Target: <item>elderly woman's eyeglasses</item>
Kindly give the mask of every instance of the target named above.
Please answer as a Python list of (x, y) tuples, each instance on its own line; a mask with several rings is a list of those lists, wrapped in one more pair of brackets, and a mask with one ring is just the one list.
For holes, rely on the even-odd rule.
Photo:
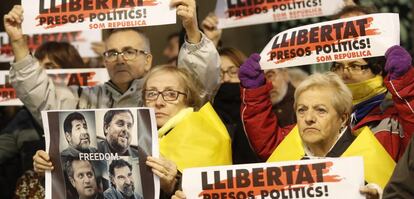
[(361, 65), (354, 63), (346, 64), (346, 65), (338, 63), (334, 63), (332, 67), (330, 69), (331, 72), (333, 72), (341, 74), (346, 70), (350, 73), (358, 73), (367, 69), (369, 67), (366, 65)]
[(228, 76), (232, 78), (237, 77), (238, 77), (238, 74), (239, 68), (235, 66), (232, 66), (230, 67), (226, 70), (222, 70), (221, 68), (221, 77), (224, 77), (225, 74), (229, 75)]
[(112, 62), (117, 60), (118, 56), (119, 55), (120, 55), (126, 60), (132, 60), (136, 58), (138, 54), (142, 54), (146, 55), (149, 53), (143, 50), (133, 49), (127, 49), (120, 52), (114, 50), (110, 50), (103, 53), (105, 61)]
[(177, 100), (180, 94), (186, 96), (188, 95), (184, 93), (179, 91), (173, 90), (166, 90), (162, 91), (152, 90), (144, 90), (144, 94), (145, 100), (154, 101), (156, 101), (158, 98), (160, 94), (161, 94), (164, 101), (173, 101)]

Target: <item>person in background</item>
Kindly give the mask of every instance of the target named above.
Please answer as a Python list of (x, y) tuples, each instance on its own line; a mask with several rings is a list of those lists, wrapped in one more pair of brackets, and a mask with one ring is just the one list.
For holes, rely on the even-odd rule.
[[(13, 167), (13, 169), (8, 169), (8, 175), (14, 174), (17, 177), (7, 177), (12, 182), (0, 187), (6, 187), (10, 185), (14, 185), (7, 190), (14, 190), (17, 178), (24, 174), (19, 182), (21, 186), (17, 186), (17, 191), (23, 198), (25, 188), (19, 189), (26, 183), (30, 184), (29, 180), (35, 182), (39, 181), (36, 174), (30, 170), (32, 166), (33, 162), (32, 156), (35, 154), (36, 150), (40, 149), (44, 147), (43, 130), (42, 126), (36, 121), (26, 106), (19, 107), (17, 112), (5, 128), (0, 131), (0, 168)], [(65, 42), (46, 42), (39, 46), (33, 55), (41, 62), (40, 66), (46, 69), (75, 68), (80, 68), (84, 67), (82, 60), (75, 47)], [(15, 165), (10, 162), (14, 160), (18, 160)]]
[(235, 48), (220, 48), (219, 52), (221, 60), (221, 84), (215, 96), (213, 103), (213, 107), (225, 125), (232, 140), (233, 162), (235, 164), (250, 163), (258, 162), (259, 160), (250, 146), (247, 140), (247, 138), (244, 132), (240, 117), (240, 109), (239, 109), (241, 102), (240, 97), (240, 82), (238, 75), (239, 68), (246, 58), (243, 52)]
[(64, 68), (62, 69), (79, 68), (84, 68), (86, 67), (79, 53), (74, 46), (66, 42), (60, 42), (50, 41), (52, 42), (47, 42), (38, 47), (34, 53), (34, 57), (38, 60), (40, 65), (47, 69), (57, 69)]
[(293, 95), (295, 91), (295, 88), (290, 82), (288, 71), (288, 69), (284, 68), (279, 68), (277, 69), (270, 69), (265, 71), (266, 79), (272, 83), (272, 88), (269, 93), (271, 98), (273, 112), (277, 115), (279, 119), (279, 125), (284, 126), (290, 125), (296, 122), (295, 114), (293, 110)]
[[(384, 147), (396, 162), (401, 157), (409, 143), (414, 129), (414, 111), (412, 108), (414, 105), (414, 89), (413, 84), (414, 70), (412, 67), (412, 57), (402, 46), (393, 46), (387, 50), (384, 57), (364, 58), (334, 62), (330, 70), (340, 76), (351, 91), (353, 95), (353, 109), (351, 117), (351, 127), (355, 130), (368, 126), (379, 141)], [(335, 16), (341, 18), (370, 14), (374, 10), (369, 8), (354, 6), (347, 6)]]
[(168, 62), (166, 63), (173, 65), (177, 65), (177, 60), (179, 52), (180, 33), (178, 32), (176, 32), (169, 35), (168, 34), (167, 41), (167, 45), (163, 50), (163, 55), (167, 58)]
[(384, 191), (383, 199), (408, 198), (414, 198), (414, 188), (413, 184), (414, 176), (414, 137), (412, 137), (410, 143), (402, 157), (400, 159), (396, 166), (392, 176), (389, 181), (389, 182), (385, 188)]

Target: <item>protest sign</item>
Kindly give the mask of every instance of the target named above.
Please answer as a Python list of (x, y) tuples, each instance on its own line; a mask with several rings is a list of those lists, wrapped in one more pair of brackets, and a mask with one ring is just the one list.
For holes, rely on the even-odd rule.
[(43, 126), (45, 131), (46, 149), (52, 162), (54, 169), (46, 174), (46, 184), (45, 188), (46, 198), (123, 198), (123, 194), (135, 198), (159, 199), (159, 178), (155, 176), (145, 162), (148, 155), (159, 157), (159, 149), (155, 116), (152, 108), (125, 108), (123, 109), (93, 109), (50, 111), (42, 111)]
[(110, 1), (92, 0), (52, 0), (48, 1), (44, 0), (35, 1), (29, 0), (22, 0), (22, 4), (24, 11), (24, 20), (22, 26), (23, 32), (27, 34), (32, 33), (41, 33), (62, 32), (84, 30), (106, 29), (132, 27), (161, 25), (166, 24), (171, 24), (176, 22), (176, 16), (175, 9), (171, 9), (169, 4), (171, 0), (114, 0)]
[(359, 193), (359, 188), (364, 185), (363, 161), (361, 157), (351, 157), (347, 158), (330, 158), (270, 163), (264, 163), (224, 166), (184, 169), (182, 186), (187, 198), (201, 198), (205, 199), (222, 198), (247, 198), (278, 199), (287, 198), (291, 199), (304, 198), (360, 199), (366, 198)]
[(217, 0), (215, 12), (219, 20), (218, 28), (227, 28), (251, 25), (274, 22), (316, 17), (329, 15), (333, 15), (342, 9), (345, 5), (344, 0), (277, 0), (279, 1), (271, 0), (248, 0), (244, 1), (236, 0)]
[[(103, 84), (110, 79), (106, 69), (100, 68), (98, 69), (52, 69), (46, 70), (48, 76), (52, 79), (55, 84), (60, 85), (64, 85), (69, 86), (73, 85), (86, 86), (93, 86)], [(0, 106), (16, 106), (23, 105), (21, 101), (16, 97), (16, 92), (10, 83), (9, 76), (9, 71), (0, 71)]]
[[(59, 33), (33, 34), (28, 35), (28, 46), (30, 51), (33, 52), (42, 44), (46, 42), (54, 41), (59, 42), (65, 42), (69, 43), (74, 46), (82, 57), (98, 57), (99, 55), (94, 52), (91, 48), (91, 42), (102, 42), (102, 34), (100, 30), (88, 30), (86, 31), (65, 32)], [(6, 32), (0, 32), (0, 62), (9, 62), (13, 61), (14, 57), (12, 50), (11, 43), (8, 36)]]
[(399, 19), (398, 14), (388, 13), (374, 14), (336, 20), (293, 28), (282, 32), (274, 36), (262, 51), (260, 62), (262, 69), (279, 68), (318, 63), (331, 62), (345, 60), (379, 56), (383, 56), (388, 48), (399, 43)]

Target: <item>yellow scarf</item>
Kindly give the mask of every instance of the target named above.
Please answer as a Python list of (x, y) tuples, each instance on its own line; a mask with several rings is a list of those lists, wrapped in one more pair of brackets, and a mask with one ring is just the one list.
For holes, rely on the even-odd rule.
[(349, 84), (346, 84), (351, 91), (353, 96), (353, 105), (359, 104), (360, 103), (373, 97), (383, 93), (387, 92), (387, 88), (383, 85), (383, 78), (379, 75), (375, 76), (375, 77), (362, 82)]
[(224, 165), (228, 165), (232, 164), (232, 159), (231, 140), (225, 126), (224, 125), (209, 102), (197, 112), (193, 112), (192, 109), (186, 109), (180, 112), (163, 126), (159, 131), (159, 137), (160, 153), (165, 157), (173, 161), (177, 164), (178, 170), (182, 172), (184, 168), (200, 167)]
[[(364, 127), (355, 132), (357, 136), (353, 142), (341, 156), (341, 157), (362, 156), (364, 161), (364, 166), (365, 180), (369, 183), (376, 183), (383, 189), (390, 178), (396, 164), (387, 152), (378, 141), (368, 127)], [(292, 130), (272, 153), (267, 162), (274, 162), (298, 160), (302, 159), (305, 154), (303, 145), (299, 133), (298, 127), (296, 126)]]

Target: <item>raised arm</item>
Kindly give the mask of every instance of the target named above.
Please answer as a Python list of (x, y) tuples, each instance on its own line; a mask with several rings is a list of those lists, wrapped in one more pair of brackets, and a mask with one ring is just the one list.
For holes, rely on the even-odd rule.
[(260, 61), (260, 55), (256, 54), (252, 54), (241, 66), (239, 72), (239, 77), (241, 85), (241, 98), (242, 102), (241, 107), (241, 113), (244, 129), (249, 139), (250, 144), (262, 160), (267, 160), (275, 149), (292, 128), (292, 126), (290, 126), (283, 128), (278, 125), (277, 118), (272, 109), (272, 105), (269, 92), (272, 88), (272, 84), (269, 82), (266, 83), (263, 71), (260, 68), (259, 59)]
[(64, 103), (66, 108), (75, 108), (77, 103), (77, 95), (72, 90), (65, 86), (58, 89), (53, 82), (47, 75), (45, 69), (39, 65), (39, 63), (30, 53), (26, 41), (22, 32), (23, 10), (20, 5), (15, 5), (9, 13), (4, 16), (4, 26), (7, 33), (11, 40), (12, 47), (15, 57), (15, 61), (11, 66), (9, 74), (11, 83), (15, 89), (17, 97), (19, 98), (30, 111), (36, 120), (41, 124), (41, 111), (43, 110), (60, 109)]
[(402, 138), (403, 142), (403, 150), (401, 150), (401, 155), (404, 151), (404, 150), (409, 143), (412, 136), (412, 132), (414, 131), (414, 69), (412, 66), (412, 57), (405, 49), (400, 46), (393, 46), (387, 50), (385, 55), (386, 59), (386, 64), (384, 68), (388, 74), (386, 77), (384, 82), (388, 90), (392, 95), (393, 100), (395, 108), (397, 109), (399, 121), (402, 126), (404, 134)]
[(195, 0), (172, 0), (171, 5), (177, 8), (177, 15), (181, 18), (183, 26), (186, 31), (186, 39), (180, 50), (178, 58), (178, 66), (187, 68), (191, 72), (202, 82), (205, 89), (210, 97), (214, 95), (214, 91), (218, 88), (220, 81), (220, 58), (216, 48), (212, 41), (211, 41), (202, 33), (198, 27)]

